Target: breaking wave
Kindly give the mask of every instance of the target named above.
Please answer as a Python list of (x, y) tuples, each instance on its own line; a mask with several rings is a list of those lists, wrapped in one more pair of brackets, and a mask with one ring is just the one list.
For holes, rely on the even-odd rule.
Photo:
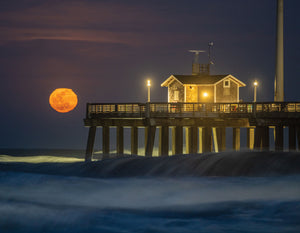
[(289, 152), (226, 152), (222, 153), (214, 153), (202, 155), (180, 155), (165, 157), (153, 157), (131, 156), (108, 159), (86, 163), (82, 160), (68, 157), (64, 159), (60, 157), (58, 160), (48, 158), (47, 162), (43, 161), (32, 163), (32, 157), (25, 157), (28, 161), (26, 163), (18, 158), (14, 161), (13, 157), (8, 157), (0, 159), (0, 169), (3, 171), (15, 171), (41, 173), (59, 175), (79, 176), (104, 178), (109, 177), (137, 177), (146, 176), (176, 177), (193, 176), (197, 177), (204, 176), (266, 176), (289, 175), (300, 174), (300, 154)]

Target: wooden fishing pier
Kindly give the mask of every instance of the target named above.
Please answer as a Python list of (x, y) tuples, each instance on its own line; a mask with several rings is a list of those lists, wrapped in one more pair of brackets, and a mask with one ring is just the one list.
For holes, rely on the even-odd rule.
[[(282, 151), (284, 146), (284, 127), (288, 127), (289, 135), (288, 140), (289, 150), (294, 151), (300, 148), (300, 102), (259, 102), (255, 103), (251, 102), (229, 103), (149, 103), (88, 103), (84, 123), (89, 129), (85, 160), (90, 162), (92, 159), (96, 132), (97, 127), (102, 127), (102, 142), (103, 158), (108, 158), (110, 151), (110, 128), (115, 127), (117, 132), (116, 137), (116, 144), (117, 154), (121, 156), (124, 152), (124, 128), (128, 126), (131, 130), (131, 154), (138, 154), (138, 128), (145, 128), (145, 156), (152, 156), (156, 131), (159, 128), (159, 156), (169, 156), (169, 139), (170, 135), (172, 139), (172, 154), (183, 154), (183, 128), (185, 128), (185, 139), (186, 153), (193, 153), (218, 152), (226, 150), (226, 128), (232, 128), (232, 135), (233, 149), (239, 151), (240, 147), (241, 136), (240, 131), (241, 128), (247, 128), (247, 147), (251, 150), (269, 150), (270, 146), (270, 140), (274, 140), (275, 148), (276, 151)], [(270, 135), (270, 128), (274, 128), (274, 137)], [(169, 128), (173, 130), (169, 136)]]

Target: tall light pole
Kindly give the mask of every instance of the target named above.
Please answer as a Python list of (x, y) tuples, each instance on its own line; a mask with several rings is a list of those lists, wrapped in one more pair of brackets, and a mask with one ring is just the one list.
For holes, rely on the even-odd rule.
[(276, 47), (276, 72), (275, 70), (274, 100), (275, 101), (279, 102), (284, 101), (284, 7), (283, 0), (277, 0), (277, 26)]
[(253, 84), (254, 86), (254, 101), (253, 101), (255, 104), (257, 95), (257, 90), (258, 82), (255, 80)]
[(148, 102), (150, 102), (150, 93), (151, 81), (149, 80), (147, 80), (148, 94)]

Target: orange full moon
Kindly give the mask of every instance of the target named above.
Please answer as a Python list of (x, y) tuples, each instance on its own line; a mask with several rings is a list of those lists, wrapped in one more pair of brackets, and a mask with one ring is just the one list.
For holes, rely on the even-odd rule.
[(52, 108), (58, 112), (63, 113), (69, 112), (75, 108), (78, 102), (77, 96), (73, 91), (72, 89), (64, 88), (56, 88), (51, 94), (49, 98), (49, 102)]

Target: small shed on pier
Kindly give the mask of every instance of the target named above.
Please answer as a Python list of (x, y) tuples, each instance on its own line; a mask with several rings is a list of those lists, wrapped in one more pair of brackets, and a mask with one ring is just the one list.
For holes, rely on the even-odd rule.
[(240, 102), (239, 95), (239, 88), (247, 85), (231, 74), (219, 75), (210, 75), (210, 67), (213, 63), (211, 59), (211, 49), (214, 43), (210, 42), (208, 46), (209, 46), (209, 55), (208, 53), (209, 60), (209, 64), (199, 64), (199, 53), (206, 52), (202, 50), (188, 50), (191, 52), (195, 53), (195, 55), (192, 66), (192, 75), (172, 75), (164, 81), (161, 85), (163, 87), (168, 87), (168, 102), (200, 102), (219, 103), (226, 102), (231, 103), (236, 102)]
[(163, 87), (168, 87), (168, 102), (229, 102), (239, 102), (239, 88), (246, 86), (243, 82), (239, 80), (232, 75), (229, 74), (223, 75), (196, 74), (198, 75), (172, 75), (160, 85)]

